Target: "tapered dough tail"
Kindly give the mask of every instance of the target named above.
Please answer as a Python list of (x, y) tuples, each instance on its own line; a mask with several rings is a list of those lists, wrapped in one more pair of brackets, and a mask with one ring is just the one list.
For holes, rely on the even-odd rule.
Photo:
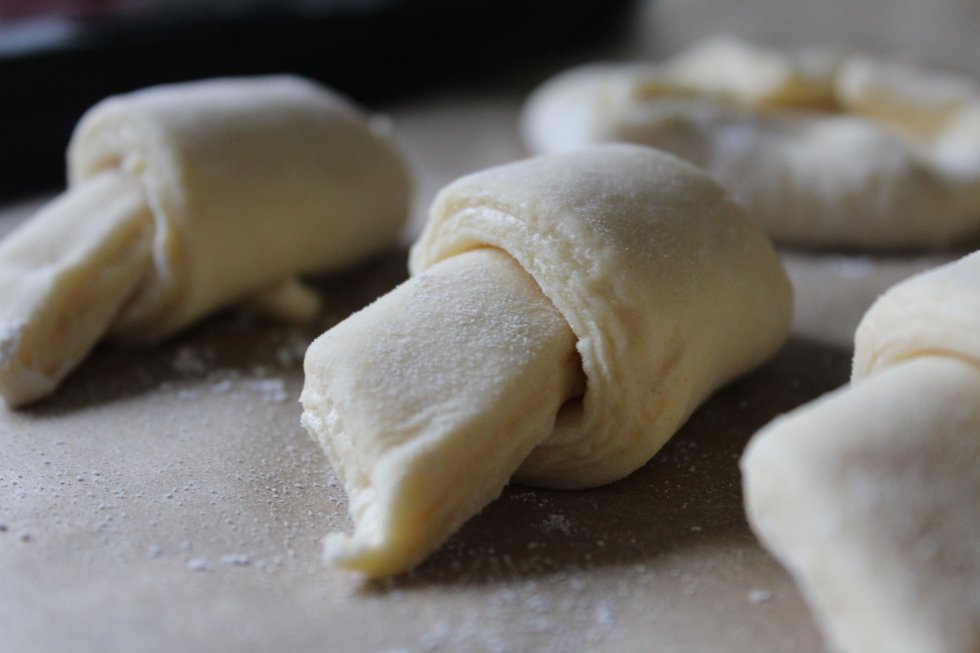
[(139, 185), (129, 176), (108, 170), (66, 192), (0, 244), (0, 391), (9, 406), (19, 406), (49, 394), (97, 343), (135, 289), (151, 271), (152, 218)]
[(372, 576), (384, 576), (412, 567), (499, 494), (528, 452), (551, 434), (561, 404), (582, 391), (582, 375), (573, 333), (533, 280), (510, 256), (498, 250), (484, 249), (457, 256), (408, 281), (315, 341), (306, 355), (303, 424), (322, 445), (346, 486), (355, 528), (352, 536), (332, 534), (325, 541), (325, 558), (333, 564)]

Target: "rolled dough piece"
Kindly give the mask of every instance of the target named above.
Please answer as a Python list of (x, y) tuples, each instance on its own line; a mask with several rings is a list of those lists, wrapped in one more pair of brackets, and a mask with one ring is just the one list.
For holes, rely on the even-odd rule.
[(329, 561), (376, 577), (409, 569), (498, 494), (509, 479), (552, 488), (587, 488), (617, 480), (645, 464), (713, 390), (767, 358), (781, 345), (789, 326), (791, 297), (788, 281), (771, 246), (750, 218), (704, 175), (675, 157), (639, 145), (608, 145), (496, 167), (459, 179), (441, 191), (409, 262), (413, 276), (399, 288), (320, 337), (307, 352), (303, 423), (324, 448), (348, 492), (354, 524), (353, 536), (330, 535), (324, 550)]
[(866, 312), (883, 293), (896, 284), (916, 274), (960, 258), (964, 253), (954, 251), (883, 254), (830, 253), (779, 248), (778, 252), (793, 287), (794, 295), (794, 317), (791, 333), (815, 341), (827, 343), (850, 351), (853, 347), (855, 330)]
[(959, 358), (980, 367), (980, 250), (949, 264), (927, 271), (891, 288), (871, 307), (856, 330), (853, 380), (863, 379), (890, 365), (924, 355), (940, 355)]
[(853, 247), (867, 250), (942, 246), (980, 234), (980, 90), (974, 82), (950, 75), (856, 55), (814, 50), (783, 54), (767, 51), (726, 39), (714, 39), (661, 64), (597, 64), (570, 70), (546, 82), (528, 99), (522, 119), (525, 142), (534, 153), (565, 151), (594, 142), (627, 141), (663, 148), (701, 166), (748, 207), (771, 236), (782, 243), (821, 247)]
[(394, 243), (408, 213), (409, 183), (405, 166), (391, 144), (349, 103), (326, 89), (299, 78), (284, 76), (215, 80), (152, 88), (101, 101), (80, 120), (68, 148), (69, 190), (0, 244), (0, 289), (5, 307), (0, 315), (0, 391), (10, 405), (19, 405), (50, 393), (103, 335), (129, 342), (153, 342), (170, 335), (214, 309), (254, 295), (254, 304), (277, 315), (301, 318), (316, 311), (316, 297), (296, 281), (297, 274), (334, 270)]
[(750, 523), (765, 545), (792, 573), (833, 650), (845, 653), (974, 653), (980, 649), (980, 339), (980, 252), (919, 275), (892, 288), (868, 311), (857, 330), (852, 384), (774, 421), (753, 438), (742, 460), (747, 510)]

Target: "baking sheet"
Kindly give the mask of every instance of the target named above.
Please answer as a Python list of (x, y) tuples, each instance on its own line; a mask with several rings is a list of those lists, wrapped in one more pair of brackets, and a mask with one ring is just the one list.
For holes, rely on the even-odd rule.
[[(796, 338), (767, 366), (715, 395), (653, 461), (623, 481), (585, 492), (558, 492), (512, 487), (418, 570), (387, 582), (367, 584), (319, 565), (319, 541), (325, 530), (349, 528), (344, 496), (317, 447), (298, 425), (302, 352), (317, 329), (301, 330), (224, 314), (162, 347), (132, 351), (102, 347), (65, 385), (54, 399), (22, 412), (0, 414), (2, 523), (0, 569), (4, 582), (0, 628), (8, 651), (61, 650), (493, 651), (642, 650), (752, 650), (821, 651), (818, 638), (788, 578), (757, 545), (742, 515), (737, 462), (749, 435), (771, 417), (845, 381), (847, 351)], [(368, 300), (373, 281), (382, 286), (400, 276), (400, 251), (324, 289), (338, 310)]]

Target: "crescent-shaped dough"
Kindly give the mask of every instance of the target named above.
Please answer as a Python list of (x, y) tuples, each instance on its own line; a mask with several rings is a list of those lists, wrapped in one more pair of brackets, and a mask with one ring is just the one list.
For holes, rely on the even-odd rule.
[(980, 649), (980, 339), (980, 252), (902, 282), (884, 294), (866, 314), (857, 331), (852, 384), (774, 421), (753, 438), (742, 460), (748, 519), (765, 545), (792, 573), (832, 648), (843, 653), (974, 653)]
[(0, 392), (9, 405), (19, 405), (49, 394), (105, 333), (124, 341), (152, 342), (166, 337), (214, 309), (249, 296), (269, 312), (300, 317), (316, 312), (317, 298), (295, 281), (298, 274), (336, 269), (394, 243), (408, 212), (409, 184), (406, 167), (389, 142), (346, 100), (307, 80), (284, 76), (215, 80), (152, 88), (104, 100), (84, 115), (68, 147), (69, 189), (0, 243)]
[(154, 217), (153, 272), (112, 327), (116, 336), (150, 342), (170, 334), (222, 304), (302, 273), (336, 269), (393, 244), (406, 217), (409, 189), (406, 166), (389, 143), (347, 100), (305, 79), (284, 77), (225, 79), (153, 88), (99, 102), (80, 121), (68, 149), (69, 186), (75, 186), (106, 169), (116, 168), (138, 179)]
[(812, 51), (780, 54), (717, 38), (661, 64), (604, 64), (572, 69), (546, 82), (528, 99), (522, 120), (525, 141), (535, 153), (563, 151), (594, 142), (621, 141), (640, 143), (666, 149), (704, 168), (750, 209), (770, 235), (781, 242), (808, 246), (877, 249), (940, 246), (980, 234), (980, 90), (973, 82), (950, 75), (857, 55)]
[[(788, 282), (772, 247), (751, 219), (700, 171), (672, 156), (641, 146), (609, 145), (492, 168), (460, 179), (443, 189), (434, 202), (426, 230), (411, 252), (412, 278), (381, 300), (321, 336), (307, 352), (303, 423), (323, 446), (348, 491), (355, 529), (352, 537), (334, 535), (327, 539), (326, 554), (330, 561), (377, 577), (412, 567), (502, 490), (508, 479), (553, 488), (587, 488), (622, 478), (649, 460), (711, 391), (761, 362), (779, 347), (788, 329), (791, 299)], [(478, 255), (495, 273), (465, 262)]]

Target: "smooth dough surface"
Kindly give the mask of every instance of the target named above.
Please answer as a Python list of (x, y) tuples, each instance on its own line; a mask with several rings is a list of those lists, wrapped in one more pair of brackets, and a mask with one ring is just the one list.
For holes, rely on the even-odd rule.
[(152, 218), (136, 180), (110, 169), (92, 178), (75, 192), (55, 199), (0, 243), (0, 393), (9, 405), (20, 405), (47, 394), (86, 356), (151, 269)]
[(768, 233), (781, 242), (807, 246), (876, 249), (942, 246), (980, 233), (980, 88), (968, 79), (869, 57), (821, 50), (776, 53), (726, 39), (712, 39), (660, 64), (596, 64), (568, 71), (543, 84), (526, 103), (523, 118), (524, 139), (533, 152), (556, 152), (604, 141), (637, 142), (666, 149), (704, 168), (751, 209)]
[(748, 517), (761, 540), (794, 576), (830, 644), (842, 653), (974, 653), (980, 649), (980, 343), (980, 252), (923, 273), (894, 286), (871, 307), (857, 329), (852, 384), (774, 421), (754, 436), (742, 460)]
[(145, 342), (164, 337), (214, 308), (300, 274), (335, 269), (393, 244), (407, 215), (409, 186), (406, 168), (395, 151), (346, 100), (317, 85), (299, 78), (283, 76), (263, 78), (232, 78), (153, 88), (103, 101), (86, 113), (75, 130), (68, 153), (70, 185), (77, 185), (106, 168), (117, 168), (138, 179), (154, 216), (153, 271), (112, 326), (115, 336)]
[(411, 280), (317, 339), (306, 355), (303, 424), (320, 441), (348, 491), (355, 534), (327, 538), (325, 553), (329, 561), (376, 576), (402, 571), (421, 559), (501, 491), (508, 479), (553, 488), (586, 488), (617, 480), (646, 463), (713, 390), (776, 352), (788, 331), (791, 308), (790, 287), (775, 253), (757, 226), (704, 174), (675, 157), (639, 145), (605, 145), (575, 153), (541, 157), (479, 172), (448, 185), (435, 200), (427, 229), (411, 251)]

